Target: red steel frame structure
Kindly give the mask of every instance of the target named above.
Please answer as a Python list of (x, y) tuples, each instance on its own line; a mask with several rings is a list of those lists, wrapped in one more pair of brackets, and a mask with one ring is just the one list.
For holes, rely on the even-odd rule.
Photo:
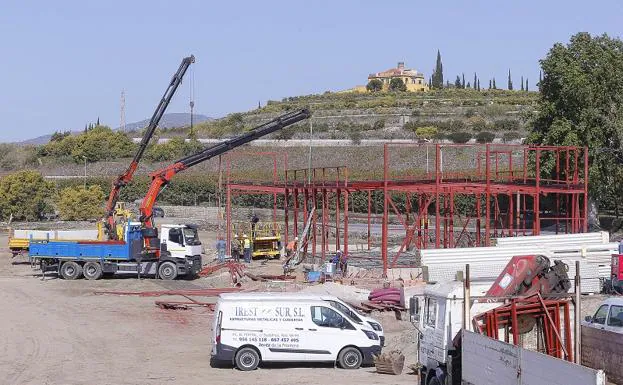
[[(231, 197), (240, 194), (269, 194), (273, 196), (273, 218), (277, 218), (277, 195), (282, 196), (281, 206), (285, 221), (284, 242), (298, 235), (307, 220), (310, 207), (316, 207), (313, 217), (310, 244), (312, 256), (318, 256), (317, 244), (320, 243), (320, 256), (324, 261), (329, 247), (329, 229), (334, 229), (335, 247), (349, 253), (349, 220), (356, 219), (367, 223), (368, 251), (371, 247), (371, 223), (373, 218), (382, 220), (380, 251), (384, 270), (397, 266), (400, 256), (411, 249), (469, 246), (490, 246), (491, 238), (522, 235), (539, 235), (544, 224), (558, 232), (571, 233), (586, 232), (588, 227), (588, 152), (586, 148), (571, 146), (532, 146), (501, 144), (472, 145), (444, 144), (418, 144), (410, 143), (386, 143), (383, 147), (383, 177), (369, 180), (350, 180), (348, 168), (344, 166), (289, 170), (286, 155), (272, 152), (255, 154), (273, 161), (272, 181), (237, 181), (232, 170), (232, 163), (240, 154), (228, 156), (226, 184), (226, 212), (228, 243), (231, 235)], [(389, 255), (389, 234), (390, 221), (399, 223), (404, 229), (404, 237), (398, 250)], [(366, 215), (349, 210), (352, 193), (367, 194), (368, 206)], [(372, 193), (383, 193), (383, 211), (381, 216), (372, 214)], [(335, 226), (329, 224), (330, 211), (335, 220)], [(284, 168), (278, 171), (278, 164)]]

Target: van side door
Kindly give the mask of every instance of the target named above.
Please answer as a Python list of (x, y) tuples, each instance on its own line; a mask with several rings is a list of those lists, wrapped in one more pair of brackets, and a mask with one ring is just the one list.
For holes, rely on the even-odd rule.
[(335, 310), (328, 306), (311, 306), (311, 318), (312, 324), (309, 328), (309, 341), (307, 353), (308, 360), (313, 361), (335, 361), (340, 351), (344, 346), (354, 344), (361, 340), (358, 335), (359, 332), (363, 338), (364, 334), (360, 331), (346, 319)]

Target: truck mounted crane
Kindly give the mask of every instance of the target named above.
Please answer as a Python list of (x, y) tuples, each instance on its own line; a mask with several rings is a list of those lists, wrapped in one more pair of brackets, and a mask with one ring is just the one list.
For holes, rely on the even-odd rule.
[(106, 206), (104, 221), (107, 235), (109, 239), (114, 240), (118, 239), (115, 221), (115, 212), (121, 188), (128, 184), (132, 179), (140, 161), (159, 123), (190, 65), (195, 62), (195, 58), (193, 55), (183, 58), (179, 68), (173, 76), (163, 96), (157, 106), (145, 130), (143, 137), (133, 158), (127, 169), (113, 181), (111, 191)]
[(243, 134), (207, 148), (197, 153), (183, 158), (171, 165), (153, 173), (150, 187), (140, 206), (140, 221), (126, 221), (123, 228), (124, 232), (121, 240), (94, 241), (90, 240), (74, 241), (38, 240), (31, 243), (29, 256), (33, 264), (38, 262), (43, 272), (52, 267), (62, 278), (71, 280), (83, 277), (92, 280), (101, 278), (104, 273), (117, 274), (151, 275), (166, 280), (172, 280), (179, 276), (192, 276), (197, 274), (201, 268), (201, 246), (196, 227), (191, 225), (161, 225), (160, 238), (153, 222), (153, 205), (162, 189), (177, 173), (257, 139), (308, 118), (310, 114), (307, 108), (282, 115)]

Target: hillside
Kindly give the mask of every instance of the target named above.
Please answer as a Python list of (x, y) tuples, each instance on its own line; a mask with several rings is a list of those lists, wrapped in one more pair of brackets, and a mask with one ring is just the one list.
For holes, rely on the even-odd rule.
[[(244, 113), (232, 114), (225, 118), (203, 123), (198, 125), (198, 136), (205, 138), (216, 138), (255, 126), (287, 111), (307, 107), (311, 108), (313, 115), (313, 126), (315, 137), (322, 139), (348, 139), (356, 136), (360, 138), (383, 139), (413, 138), (415, 128), (434, 126), (444, 135), (462, 130), (476, 134), (483, 131), (495, 132), (501, 138), (504, 132), (515, 131), (521, 136), (525, 136), (527, 129), (525, 125), (526, 118), (533, 112), (538, 93), (534, 92), (495, 90), (447, 89), (424, 93), (378, 93), (374, 94), (334, 93), (285, 98), (281, 101), (269, 101), (264, 107)], [(308, 130), (291, 131), (274, 135), (280, 139), (299, 138), (306, 138)]]
[[(161, 128), (167, 128), (165, 129), (183, 127), (190, 125), (190, 113), (168, 113), (164, 114), (158, 126)], [(125, 131), (136, 131), (141, 129), (147, 126), (150, 119), (145, 119), (140, 121), (132, 123), (126, 124)], [(193, 119), (195, 123), (199, 123), (212, 120), (214, 119), (204, 115), (198, 114), (193, 114)]]

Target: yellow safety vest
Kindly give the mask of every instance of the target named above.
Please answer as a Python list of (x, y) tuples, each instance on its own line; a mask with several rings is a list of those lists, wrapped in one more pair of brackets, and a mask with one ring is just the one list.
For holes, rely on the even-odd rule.
[(247, 249), (251, 247), (251, 243), (249, 239), (247, 238), (248, 239), (244, 239), (244, 248)]

